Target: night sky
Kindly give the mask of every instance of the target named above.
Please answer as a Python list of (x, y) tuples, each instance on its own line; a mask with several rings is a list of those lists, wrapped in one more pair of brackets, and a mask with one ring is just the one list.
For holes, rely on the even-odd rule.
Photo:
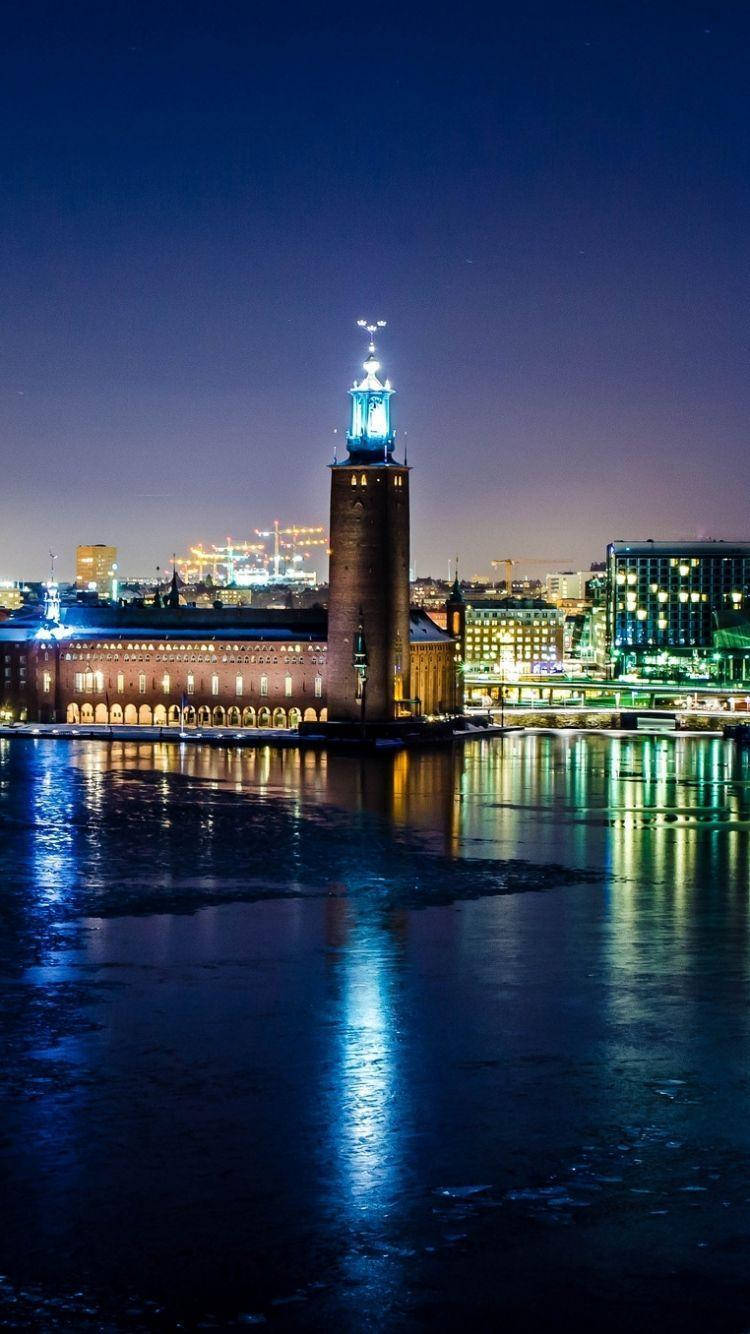
[(52, 545), (68, 578), (77, 541), (111, 541), (120, 548), (122, 573), (147, 573), (192, 542), (240, 538), (273, 521), (326, 524), (333, 429), (346, 430), (348, 387), (364, 356), (357, 317), (386, 318), (382, 361), (397, 390), (397, 423), (413, 466), (413, 551), (418, 573), (444, 573), (455, 550), (467, 575), (488, 568), (492, 556), (542, 557), (554, 567), (601, 559), (609, 538), (748, 537), (749, 90), (750, 14), (747, 4), (631, 3), (416, 6), (201, 4), (63, 4), (5, 6), (0, 75), (0, 370), (2, 462), (0, 577), (42, 577)]

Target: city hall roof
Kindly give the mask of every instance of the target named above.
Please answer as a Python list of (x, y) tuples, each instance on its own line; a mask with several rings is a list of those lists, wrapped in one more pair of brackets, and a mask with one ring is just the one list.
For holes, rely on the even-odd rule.
[[(326, 642), (328, 614), (325, 608), (299, 609), (258, 609), (251, 607), (213, 608), (136, 606), (132, 604), (102, 605), (69, 604), (61, 606), (59, 623), (51, 623), (44, 620), (41, 606), (24, 607), (0, 624), (0, 641), (20, 642), (48, 637), (58, 640), (108, 638), (112, 636), (177, 640), (203, 639), (209, 641), (236, 640)], [(417, 609), (410, 612), (410, 639), (412, 643), (443, 642), (452, 640), (425, 612)]]
[(452, 636), (438, 626), (425, 611), (413, 608), (410, 612), (410, 643), (435, 642), (452, 642)]
[[(158, 607), (127, 604), (105, 605), (62, 605), (58, 624), (49, 627), (55, 639), (107, 638), (116, 635), (120, 637), (153, 637), (184, 640), (200, 638), (211, 641), (242, 639), (288, 641), (325, 641), (327, 634), (327, 614), (325, 609), (287, 609)], [(41, 608), (23, 608), (0, 625), (0, 638), (17, 641), (39, 637), (50, 623), (43, 621)]]

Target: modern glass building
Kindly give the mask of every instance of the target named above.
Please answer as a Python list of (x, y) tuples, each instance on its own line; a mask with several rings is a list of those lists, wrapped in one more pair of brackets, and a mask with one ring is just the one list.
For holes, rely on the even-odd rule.
[(716, 637), (722, 626), (750, 608), (750, 543), (730, 543), (718, 541), (676, 542), (614, 542), (608, 546), (607, 576), (608, 634), (613, 676), (635, 673), (662, 679), (743, 679), (750, 665), (743, 654), (734, 654), (719, 647)]

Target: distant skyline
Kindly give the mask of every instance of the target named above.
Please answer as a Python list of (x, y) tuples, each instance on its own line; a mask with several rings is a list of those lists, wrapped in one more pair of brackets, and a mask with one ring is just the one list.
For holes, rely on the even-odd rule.
[(4, 133), (0, 228), (0, 438), (2, 449), (0, 577), (46, 577), (52, 547), (61, 577), (72, 577), (77, 542), (112, 542), (124, 573), (150, 571), (193, 542), (242, 538), (273, 518), (326, 525), (334, 428), (343, 447), (348, 387), (363, 361), (358, 317), (383, 317), (382, 365), (396, 387), (395, 419), (412, 467), (412, 561), (419, 574), (445, 574), (456, 551), (465, 575), (488, 570), (493, 559), (549, 557), (549, 568), (588, 566), (613, 538), (750, 537), (747, 506), (750, 91), (746, 72), (750, 16), (735, 4), (603, 6), (534, 3), (457, 12), (454, 7), (261, 11), (219, 0), (211, 5), (12, 6), (5, 16), (0, 105)]

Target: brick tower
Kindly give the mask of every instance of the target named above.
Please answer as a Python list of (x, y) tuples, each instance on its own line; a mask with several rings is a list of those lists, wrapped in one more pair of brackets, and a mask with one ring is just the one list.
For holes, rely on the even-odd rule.
[(395, 435), (391, 426), (391, 385), (379, 380), (374, 335), (384, 322), (375, 325), (359, 322), (369, 335), (368, 355), (363, 365), (365, 377), (350, 389), (351, 405), (346, 460), (331, 466), (330, 559), (328, 633), (328, 717), (331, 722), (385, 723), (410, 714), (409, 665), (409, 469), (393, 458)]

